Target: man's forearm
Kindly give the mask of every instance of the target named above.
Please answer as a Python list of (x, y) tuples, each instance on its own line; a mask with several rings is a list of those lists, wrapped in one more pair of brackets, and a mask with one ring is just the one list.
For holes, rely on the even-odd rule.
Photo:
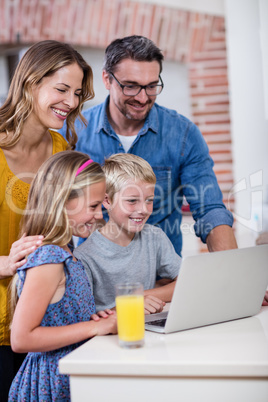
[(237, 248), (237, 243), (234, 235), (233, 230), (230, 226), (226, 225), (220, 225), (211, 230), (211, 231), (207, 237), (206, 240), (207, 245), (209, 252), (233, 249)]

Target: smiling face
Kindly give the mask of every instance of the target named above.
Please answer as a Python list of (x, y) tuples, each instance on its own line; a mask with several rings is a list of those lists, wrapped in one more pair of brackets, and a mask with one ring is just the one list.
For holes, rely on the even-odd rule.
[(114, 197), (112, 202), (106, 194), (103, 204), (108, 211), (109, 215), (109, 220), (107, 224), (104, 228), (107, 234), (110, 229), (110, 233), (114, 233), (115, 241), (119, 243), (125, 238), (131, 240), (132, 240), (136, 232), (140, 232), (153, 211), (153, 201), (155, 184), (146, 183), (141, 181), (135, 181), (129, 180), (127, 184), (122, 187), (114, 196)]
[(68, 201), (66, 207), (68, 217), (71, 228), (72, 226), (73, 235), (85, 238), (89, 236), (94, 229), (94, 225), (98, 219), (102, 219), (102, 203), (105, 195), (105, 191), (106, 185), (105, 180), (97, 183), (92, 184), (86, 187), (82, 190), (82, 194), (78, 197)]
[[(144, 121), (151, 109), (156, 99), (156, 96), (148, 96), (144, 89), (136, 96), (128, 96), (124, 95), (120, 86), (115, 79), (110, 80), (110, 75), (103, 71), (103, 79), (105, 86), (110, 92), (110, 100), (109, 109), (112, 117), (115, 115), (123, 117), (129, 120)], [(124, 59), (118, 64), (114, 75), (122, 85), (142, 85), (157, 84), (159, 81), (160, 67), (158, 61), (147, 62), (143, 61), (141, 62), (130, 59)]]
[(52, 75), (43, 78), (33, 91), (33, 112), (28, 119), (37, 126), (41, 126), (47, 129), (48, 128), (58, 129), (62, 128), (63, 124), (69, 113), (78, 107), (79, 103), (79, 97), (82, 87), (83, 71), (75, 62), (58, 70)]

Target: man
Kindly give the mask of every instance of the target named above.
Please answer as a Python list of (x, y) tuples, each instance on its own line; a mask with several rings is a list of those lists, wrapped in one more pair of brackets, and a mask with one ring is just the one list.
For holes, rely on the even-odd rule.
[(163, 55), (152, 41), (144, 37), (134, 35), (113, 41), (106, 49), (103, 73), (103, 81), (109, 95), (104, 103), (87, 110), (83, 113), (88, 122), (87, 129), (77, 122), (78, 143), (76, 149), (89, 154), (92, 159), (100, 163), (106, 158), (115, 153), (128, 152), (140, 156), (149, 162), (153, 169), (157, 179), (153, 212), (148, 222), (163, 229), (171, 240), (178, 254), (181, 254), (182, 238), (180, 227), (182, 217), (181, 208), (184, 194), (189, 203), (192, 214), (195, 220), (195, 232), (208, 247), (209, 252), (238, 247), (232, 230), (233, 218), (222, 202), (222, 195), (212, 168), (214, 163), (209, 155), (208, 148), (200, 131), (191, 121), (174, 111), (160, 106), (155, 103), (157, 95), (161, 92), (164, 86), (161, 77)]

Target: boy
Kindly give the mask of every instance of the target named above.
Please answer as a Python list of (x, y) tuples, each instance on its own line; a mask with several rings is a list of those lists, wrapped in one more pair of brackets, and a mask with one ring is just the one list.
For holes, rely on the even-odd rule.
[[(115, 307), (115, 284), (122, 282), (142, 282), (144, 287), (145, 305), (145, 313), (149, 314), (161, 311), (166, 303), (171, 300), (176, 280), (181, 262), (181, 258), (175, 251), (172, 244), (166, 235), (161, 229), (146, 223), (153, 210), (154, 191), (156, 183), (156, 177), (150, 165), (143, 159), (135, 155), (121, 153), (112, 156), (106, 160), (103, 167), (106, 177), (106, 194), (103, 203), (108, 212), (109, 220), (102, 228), (93, 232), (83, 244), (74, 250), (75, 257), (82, 261), (88, 275), (95, 300), (97, 311)], [(156, 282), (157, 276), (161, 277), (165, 285), (161, 286)]]

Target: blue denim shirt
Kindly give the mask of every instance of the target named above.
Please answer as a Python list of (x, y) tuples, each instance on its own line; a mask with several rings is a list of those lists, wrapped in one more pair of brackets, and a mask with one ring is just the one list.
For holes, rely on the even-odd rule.
[[(181, 255), (182, 241), (182, 236), (180, 227), (182, 218), (181, 208), (184, 194), (189, 204), (192, 215), (196, 222), (194, 226), (196, 234), (205, 243), (207, 235), (214, 227), (224, 224), (232, 226), (233, 220), (231, 212), (226, 209), (222, 201), (222, 195), (213, 170), (213, 162), (211, 158), (205, 141), (198, 127), (185, 117), (172, 110), (160, 106), (155, 103), (146, 119), (144, 124), (128, 152), (140, 156), (149, 162), (153, 169), (157, 179), (155, 193), (153, 212), (147, 223), (156, 225), (162, 228), (171, 240), (177, 253)], [(81, 122), (77, 121), (76, 126), (78, 137), (77, 150), (89, 154), (94, 161), (101, 163), (112, 154), (125, 152), (119, 138), (109, 123), (106, 112), (106, 108), (109, 101), (109, 96), (104, 103), (88, 109), (83, 114), (89, 123), (86, 128)], [(64, 127), (60, 132), (64, 135)]]

